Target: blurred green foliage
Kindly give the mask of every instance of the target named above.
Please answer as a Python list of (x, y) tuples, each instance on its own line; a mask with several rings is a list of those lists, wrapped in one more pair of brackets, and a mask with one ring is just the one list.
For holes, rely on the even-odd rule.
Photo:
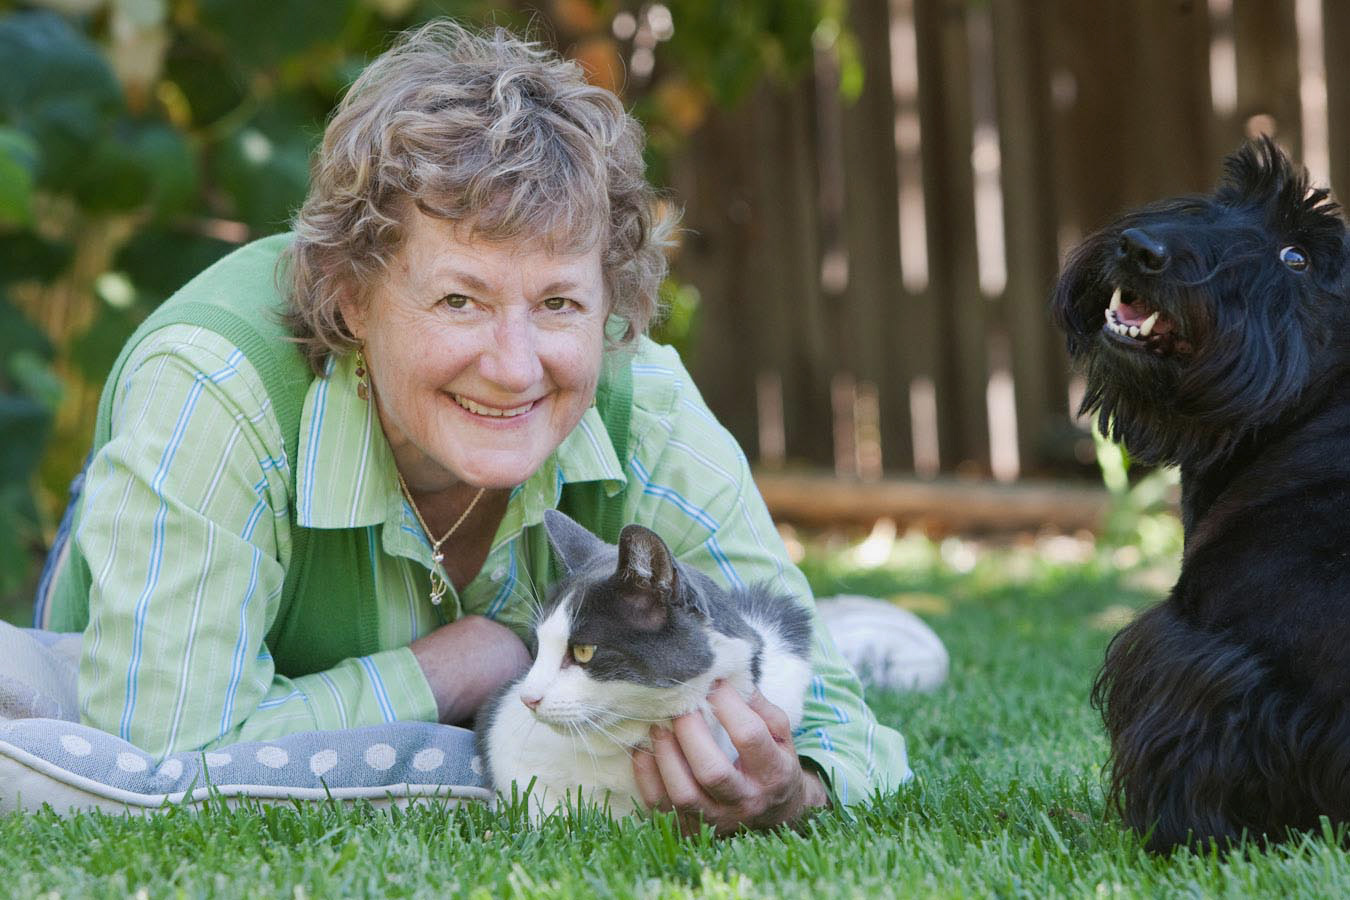
[[(666, 0), (662, 4), (621, 0), (541, 0), (531, 3), (477, 0), (0, 0), (0, 455), (0, 597), (22, 597), (63, 507), (65, 487), (84, 461), (98, 392), (117, 351), (140, 320), (199, 270), (242, 242), (283, 229), (305, 195), (310, 155), (333, 104), (364, 65), (399, 31), (436, 16), (504, 26), (553, 43), (584, 65), (594, 81), (618, 90), (649, 127), (651, 168), (659, 181), (684, 138), (698, 127), (711, 104), (735, 104), (766, 74), (788, 74), (809, 65), (820, 34), (835, 40), (841, 32), (842, 0)], [(697, 294), (673, 284), (666, 336), (687, 342)]]
[(1099, 543), (1107, 549), (1136, 548), (1142, 558), (1180, 557), (1183, 537), (1181, 522), (1176, 513), (1181, 471), (1175, 467), (1159, 467), (1131, 478), (1131, 460), (1126, 448), (1111, 441), (1094, 427), (1093, 432), (1097, 460), (1103, 483), (1112, 497)]

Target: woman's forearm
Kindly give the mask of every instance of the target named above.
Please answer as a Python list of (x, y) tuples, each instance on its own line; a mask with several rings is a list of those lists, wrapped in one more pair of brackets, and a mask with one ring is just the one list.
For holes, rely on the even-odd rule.
[(436, 699), (440, 722), (457, 725), (471, 720), (483, 703), (501, 687), (528, 669), (531, 660), (524, 643), (508, 628), (481, 616), (466, 616), (414, 641), (410, 647), (427, 680)]

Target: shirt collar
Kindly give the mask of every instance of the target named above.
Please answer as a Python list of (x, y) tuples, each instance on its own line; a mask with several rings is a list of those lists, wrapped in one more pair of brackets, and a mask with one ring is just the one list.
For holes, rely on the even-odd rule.
[[(357, 395), (354, 353), (330, 357), (324, 377), (314, 379), (307, 392), (302, 411), (296, 475), (297, 524), (313, 528), (352, 528), (379, 524), (403, 515), (404, 505), (397, 483), (392, 452), (379, 425), (373, 403)], [(546, 509), (557, 508), (564, 484), (602, 481), (609, 496), (621, 490), (627, 479), (597, 408), (592, 406), (535, 473), (513, 491), (502, 528), (539, 524)]]

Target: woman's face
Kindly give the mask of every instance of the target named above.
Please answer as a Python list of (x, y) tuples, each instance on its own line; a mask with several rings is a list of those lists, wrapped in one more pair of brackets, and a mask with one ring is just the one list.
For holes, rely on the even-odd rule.
[(534, 246), (483, 241), (472, 237), (469, 229), (412, 210), (404, 245), (363, 306), (343, 304), (344, 319), (362, 342), (380, 419), (400, 470), (411, 487), (421, 492), (437, 491), (460, 481), (487, 488), (508, 488), (525, 481), (572, 430), (591, 403), (601, 367), (606, 307), (599, 248), (575, 255), (554, 255)]

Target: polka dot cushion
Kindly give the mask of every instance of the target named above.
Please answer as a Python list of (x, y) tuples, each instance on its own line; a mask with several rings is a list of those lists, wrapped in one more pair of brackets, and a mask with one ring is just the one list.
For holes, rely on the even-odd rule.
[(0, 722), (0, 812), (51, 805), (55, 810), (153, 808), (169, 803), (197, 803), (213, 795), (229, 800), (362, 799), (380, 804), (405, 803), (414, 797), (436, 797), (454, 800), (491, 800), (480, 761), (475, 755), (473, 732), (461, 728), (419, 723), (397, 723), (338, 731), (301, 733), (266, 742), (233, 744), (213, 751), (173, 754), (159, 763), (127, 742), (98, 730), (60, 719), (19, 719)]
[(403, 804), (421, 796), (453, 801), (491, 801), (471, 730), (425, 723), (395, 723), (336, 731), (302, 733), (264, 742), (240, 743), (210, 751), (178, 753), (159, 761), (113, 735), (77, 723), (75, 699), (79, 635), (65, 636), (0, 623), (0, 812), (37, 809), (46, 804), (60, 812), (94, 808), (112, 811), (159, 808), (166, 803), (196, 804), (212, 796), (231, 802), (247, 799), (270, 801), (308, 799), (367, 800), (380, 805)]

